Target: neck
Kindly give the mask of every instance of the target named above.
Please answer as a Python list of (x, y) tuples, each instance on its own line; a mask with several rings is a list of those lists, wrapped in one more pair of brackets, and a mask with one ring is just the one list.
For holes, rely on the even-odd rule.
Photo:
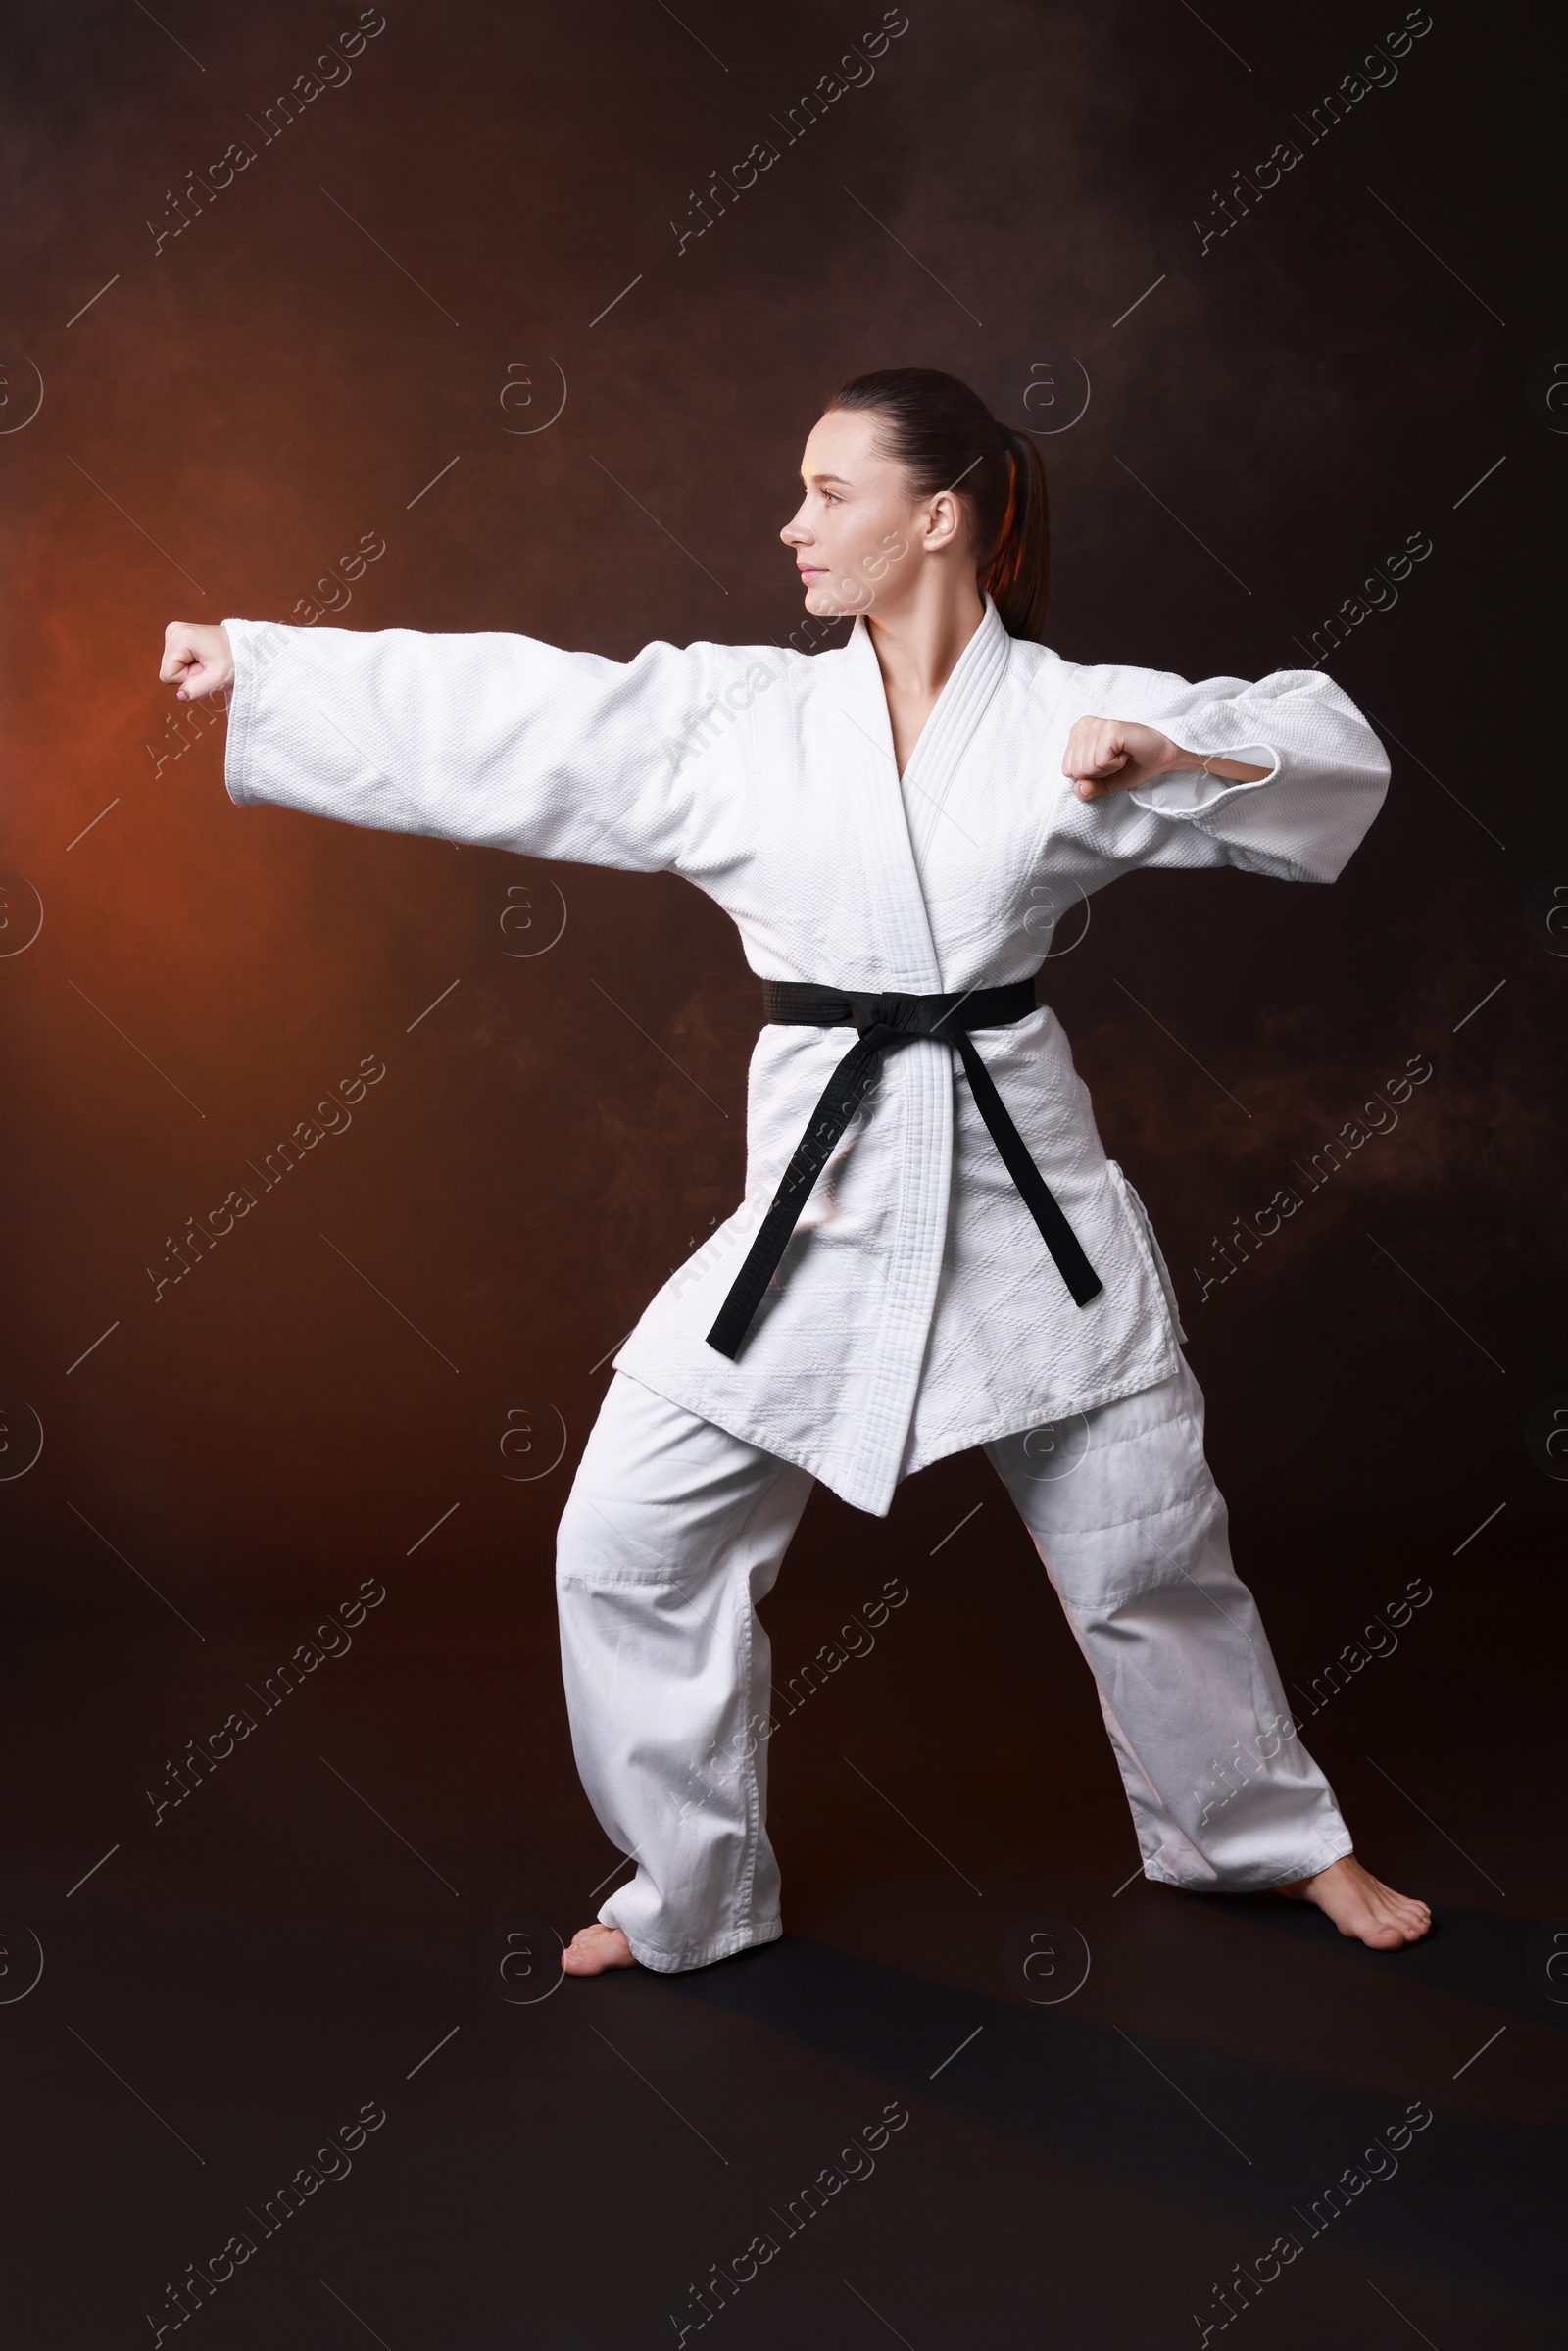
[(904, 694), (935, 700), (984, 617), (984, 603), (972, 574), (966, 570), (950, 579), (938, 576), (921, 583), (920, 593), (907, 605), (888, 613), (870, 610), (866, 616), (869, 633), (885, 684)]

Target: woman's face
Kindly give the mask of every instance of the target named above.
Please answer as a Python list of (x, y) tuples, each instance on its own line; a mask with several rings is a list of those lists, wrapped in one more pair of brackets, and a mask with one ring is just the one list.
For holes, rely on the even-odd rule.
[(827, 617), (872, 610), (890, 615), (912, 597), (922, 553), (937, 553), (952, 545), (965, 526), (960, 501), (944, 492), (919, 500), (910, 497), (901, 465), (876, 448), (880, 417), (866, 411), (832, 411), (822, 416), (808, 439), (802, 465), (804, 495), (799, 511), (779, 535), (795, 553), (808, 612)]

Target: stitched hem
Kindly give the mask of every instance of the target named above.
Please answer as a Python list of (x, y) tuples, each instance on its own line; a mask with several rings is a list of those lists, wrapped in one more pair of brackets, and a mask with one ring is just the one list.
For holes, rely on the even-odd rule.
[(676, 1953), (663, 1952), (629, 1935), (626, 1939), (639, 1963), (655, 1972), (667, 1973), (684, 1972), (711, 1964), (749, 1948), (782, 1938), (782, 1922), (776, 1918), (746, 1929), (738, 1929), (709, 1944)]
[(1315, 1874), (1353, 1851), (1353, 1841), (1348, 1830), (1333, 1837), (1325, 1837), (1303, 1862), (1287, 1866), (1265, 1862), (1245, 1873), (1216, 1871), (1213, 1877), (1201, 1880), (1184, 1879), (1158, 1865), (1152, 1858), (1146, 1862), (1143, 1874), (1151, 1881), (1193, 1892), (1228, 1893), (1265, 1891)]
[(1017, 1404), (960, 1431), (942, 1433), (935, 1449), (910, 1460), (906, 1455), (886, 1485), (859, 1482), (814, 1445), (795, 1444), (734, 1407), (738, 1400), (702, 1391), (700, 1401), (676, 1369), (660, 1360), (645, 1365), (635, 1330), (612, 1359), (612, 1367), (678, 1407), (806, 1472), (854, 1508), (880, 1519), (889, 1515), (898, 1485), (918, 1471), (959, 1452), (1137, 1396), (1164, 1383), (1182, 1369), (1183, 1355), (1172, 1332), (1169, 1343), (1148, 1365), (1103, 1386), (1062, 1398), (1040, 1397), (1033, 1405)]
[(1337, 1859), (1348, 1857), (1353, 1851), (1353, 1839), (1347, 1829), (1340, 1837), (1324, 1840), (1315, 1859), (1307, 1867), (1295, 1872), (1291, 1872), (1272, 1882), (1276, 1886), (1295, 1883), (1297, 1879), (1310, 1876), (1328, 1867)]
[(237, 806), (253, 805), (255, 797), (246, 781), (253, 726), (256, 682), (252, 674), (252, 647), (247, 634), (234, 635), (235, 629), (248, 630), (248, 624), (229, 619), (222, 624), (229, 632), (234, 661), (234, 678), (225, 696), (227, 724), (223, 764), (223, 781), (228, 797)]
[[(1168, 1344), (1150, 1366), (1064, 1399), (1040, 1398), (1033, 1407), (1018, 1404), (961, 1431), (945, 1432), (935, 1441), (940, 1449), (922, 1452), (899, 1472), (901, 1482), (956, 1452), (985, 1445), (1055, 1422), (1139, 1396), (1178, 1375), (1185, 1360), (1173, 1333)], [(822, 1483), (831, 1485), (831, 1477), (818, 1471)]]

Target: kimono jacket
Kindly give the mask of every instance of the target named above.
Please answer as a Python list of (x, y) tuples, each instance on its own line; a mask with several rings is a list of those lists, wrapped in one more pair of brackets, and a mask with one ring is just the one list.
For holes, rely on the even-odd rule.
[[(652, 643), (627, 663), (512, 634), (305, 629), (228, 620), (235, 661), (224, 775), (231, 798), (567, 861), (682, 875), (731, 915), (757, 975), (852, 991), (949, 994), (1027, 979), (1050, 951), (1053, 921), (1134, 867), (1220, 867), (1323, 884), (1336, 879), (1381, 804), (1390, 770), (1379, 741), (1346, 695), (1320, 671), (1191, 682), (1142, 667), (1078, 664), (1006, 632), (992, 602), (940, 694), (901, 780), (878, 662), (862, 616), (843, 648), (808, 657), (774, 646)], [(1103, 1148), (1060, 1023), (1046, 1004), (1015, 1025), (973, 1034), (1020, 1136), (1104, 1286), (1086, 1307), (1075, 1304), (976, 1109), (953, 1045), (923, 1037), (885, 1053), (877, 1085), (820, 1177), (735, 1361), (706, 1338), (831, 1072), (855, 1038), (844, 1028), (763, 1025), (750, 1064), (746, 1199), (659, 1291), (614, 1364), (672, 1402), (810, 1472), (857, 1508), (885, 1516), (899, 1479), (951, 1452), (1081, 1412), (1156, 1383), (1178, 1369), (1181, 1333), (1169, 1277), (1137, 1195)], [(1262, 781), (1229, 785), (1192, 768), (1086, 804), (1060, 771), (1068, 729), (1083, 714), (1148, 722), (1189, 750), (1265, 767)]]

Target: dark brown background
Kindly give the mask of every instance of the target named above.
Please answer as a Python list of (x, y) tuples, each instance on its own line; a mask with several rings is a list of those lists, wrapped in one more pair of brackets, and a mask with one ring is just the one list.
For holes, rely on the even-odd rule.
[[(553, 2191), (580, 2098), (599, 2118), (617, 2083), (529, 2078), (521, 2137), (488, 2104), (477, 2028), (518, 2018), (475, 1987), (481, 1931), (516, 1911), (570, 1931), (607, 1855), (572, 1778), (553, 1650), (550, 1542), (609, 1355), (670, 1266), (736, 1202), (757, 992), (723, 917), (672, 879), (543, 866), (233, 807), (221, 789), (221, 724), (155, 772), (172, 697), (155, 682), (165, 622), (286, 618), (363, 532), (385, 550), (343, 625), (517, 629), (623, 659), (651, 638), (782, 639), (800, 618), (788, 555), (800, 448), (824, 393), (846, 374), (933, 364), (968, 377), (1012, 421), (1031, 366), (1087, 369), (1082, 420), (1045, 440), (1057, 530), (1054, 643), (1194, 675), (1293, 665), (1368, 570), (1418, 530), (1434, 551), (1328, 664), (1390, 739), (1395, 784), (1384, 816), (1334, 890), (1232, 876), (1134, 877), (1043, 976), (1121, 1158), (1154, 1213), (1210, 1403), (1211, 1457), (1233, 1504), (1240, 1559), (1297, 1685), (1341, 1652), (1365, 1614), (1423, 1575), (1435, 1588), (1396, 1658), (1377, 1663), (1311, 1734), (1375, 1862), (1469, 1918), (1458, 2060), (1485, 2037), (1488, 1999), (1526, 2012), (1497, 2105), (1479, 2067), (1450, 2087), (1499, 2136), (1423, 2213), (1402, 2307), (1535, 2342), (1534, 2159), (1484, 2211), (1481, 2182), (1527, 2146), (1553, 2010), (1528, 1991), (1525, 1920), (1567, 1908), (1552, 1873), (1563, 1490), (1527, 1441), (1567, 1390), (1553, 1015), (1564, 966), (1531, 908), (1567, 857), (1549, 630), (1536, 589), (1566, 442), (1540, 390), (1559, 341), (1560, 276), (1541, 243), (1550, 215), (1550, 142), (1533, 131), (1542, 20), (1440, 7), (1397, 73), (1202, 256), (1195, 218), (1405, 13), (1324, 6), (910, 6), (908, 30), (709, 233), (678, 252), (671, 225), (881, 12), (392, 7), (345, 85), (264, 145), (254, 122), (355, 13), (14, 8), (8, 22), (6, 863), (45, 922), (4, 962), (9, 1144), (3, 1391), (38, 1417), (36, 1466), (0, 1489), (17, 1670), (5, 1769), (15, 1791), (11, 1913), (50, 1957), (28, 2007), (1, 2013), (51, 2153), (29, 2172), (43, 2264), (24, 2290), (31, 2344), (128, 2341), (175, 2276), (238, 2224), (73, 2032), (191, 2136), (235, 2131), (236, 2197), (447, 2029), (448, 1976), (476, 2004), (472, 2077), (441, 2121), (400, 2111), (374, 2291), (340, 2288), (402, 2351), (413, 2342), (651, 2342), (695, 2276), (758, 2225), (739, 2190), (721, 2218), (672, 2182), (513, 2236)], [(1022, 1535), (976, 1458), (905, 1487), (887, 1523), (818, 1494), (769, 1615), (786, 1674), (890, 1574), (912, 1591), (880, 1662), (774, 1754), (791, 1925), (870, 1966), (991, 1984), (1003, 1929), (1043, 1901), (1100, 1949), (1153, 1888), (1108, 1902), (1131, 1842), (1093, 1700)], [(1181, 2151), (1065, 2221), (1083, 2141), (1047, 2194), (1062, 2219), (1060, 2340), (1133, 2342), (1124, 2281), (1100, 2296), (1122, 2214), (1166, 2247), (1148, 2342), (1187, 2339), (1193, 2300), (1282, 2223), (1218, 2204), (1210, 2245)], [(901, 2327), (963, 2343), (1032, 2308), (1020, 2244), (1037, 2191), (966, 2212), (992, 2301), (935, 2242), (976, 2178), (960, 2131), (905, 2212)], [(389, 1596), (280, 1723), (154, 1832), (144, 1792), (330, 1605), (379, 1576)], [(1200, 1304), (1213, 1244), (1416, 1054), (1436, 1065), (1393, 1132)], [(387, 1074), (334, 1136), (156, 1304), (147, 1269), (368, 1053)], [(277, 2250), (200, 2327), (233, 2342), (359, 2338), (318, 2289), (321, 2253)], [(1203, 1912), (1191, 1977), (1134, 1937), (1118, 2030), (1184, 2030), (1228, 1962)], [(928, 1854), (844, 1791), (845, 1743), (993, 1896), (981, 1939)], [(738, 2342), (876, 2339), (837, 2285), (724, 2316)], [(1340, 1993), (1305, 2057), (1277, 2038), (1236, 2062), (1264, 2112), (1336, 2073)], [(247, 137), (260, 152), (232, 187), (155, 253), (168, 191)], [(505, 1478), (498, 1413), (533, 1398), (541, 1433), (561, 1416), (565, 1451), (533, 1483)], [(1385, 2028), (1357, 2010), (1372, 2118), (1450, 2086), (1369, 2055)], [(455, 1931), (447, 1897), (320, 1769), (320, 1754), (463, 1889)], [(530, 959), (500, 918), (520, 881), (544, 921), (564, 895), (564, 934)], [(1328, 2303), (1249, 2315), (1260, 2342), (1322, 2341)], [(62, 2302), (42, 2279), (80, 2239), (130, 2230)], [(481, 2110), (497, 2215), (436, 2149), (468, 2150)], [(820, 2090), (786, 2069), (769, 2110), (809, 2119)], [(1300, 1954), (1327, 1985), (1359, 1962), (1318, 1940)], [(360, 2063), (365, 1971), (388, 2051)], [(639, 1981), (647, 2018), (707, 2013)]]

